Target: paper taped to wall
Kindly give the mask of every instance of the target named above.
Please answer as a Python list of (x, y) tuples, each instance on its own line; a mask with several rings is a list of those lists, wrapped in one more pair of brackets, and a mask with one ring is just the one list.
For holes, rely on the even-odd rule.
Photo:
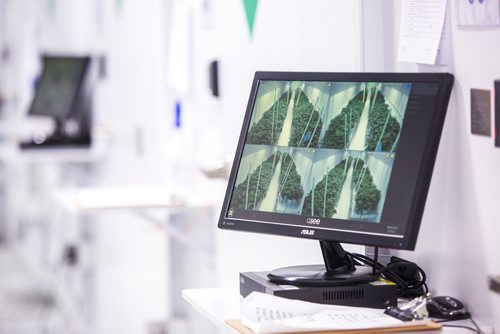
[(398, 55), (398, 61), (428, 64), (435, 64), (446, 12), (446, 0), (406, 0), (402, 2), (402, 14)]

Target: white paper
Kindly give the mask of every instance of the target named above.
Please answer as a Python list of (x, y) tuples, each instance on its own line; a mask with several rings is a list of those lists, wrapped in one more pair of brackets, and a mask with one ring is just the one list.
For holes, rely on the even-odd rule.
[[(378, 328), (413, 326), (418, 322), (404, 322), (386, 314), (381, 309), (377, 309), (319, 304), (287, 299), (257, 292), (253, 292), (243, 300), (241, 306), (241, 318), (243, 325), (251, 329), (256, 333), (273, 333), (298, 332)], [(425, 323), (426, 321), (417, 323)]]
[(438, 49), (435, 64), (438, 65), (446, 65), (450, 64), (451, 60), (451, 40), (449, 32), (450, 32), (450, 21), (447, 14), (445, 14), (444, 22)]
[(461, 27), (481, 27), (496, 26), (500, 25), (500, 7), (499, 0), (463, 0), (457, 2), (457, 25)]
[(402, 4), (402, 18), (401, 22), (398, 61), (413, 62), (433, 65), (435, 63), (446, 11), (446, 0), (404, 0)]

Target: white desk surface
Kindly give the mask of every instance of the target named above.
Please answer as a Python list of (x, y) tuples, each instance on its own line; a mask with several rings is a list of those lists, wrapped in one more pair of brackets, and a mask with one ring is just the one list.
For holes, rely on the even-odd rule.
[[(238, 288), (208, 288), (206, 289), (190, 289), (181, 291), (183, 298), (197, 311), (227, 333), (239, 333), (227, 325), (223, 321), (230, 319), (240, 319), (240, 297)], [(433, 333), (448, 334), (469, 334), (473, 332), (466, 329), (458, 328), (443, 327), (443, 329), (438, 331), (430, 331), (404, 332), (415, 334), (429, 334)], [(472, 324), (466, 323), (466, 325), (473, 327)]]
[(52, 200), (61, 208), (72, 214), (78, 214), (95, 213), (114, 210), (130, 210), (142, 218), (162, 226), (169, 235), (190, 248), (209, 253), (213, 252), (213, 247), (207, 243), (195, 239), (181, 228), (174, 226), (164, 219), (151, 214), (146, 210), (162, 209), (172, 213), (178, 210), (199, 209), (212, 207), (218, 198), (206, 193), (212, 190), (208, 187), (201, 187), (195, 191), (175, 191), (170, 187), (160, 186), (125, 186), (103, 187), (88, 187), (57, 190), (51, 194)]
[(228, 319), (238, 319), (240, 316), (240, 298), (238, 288), (232, 287), (227, 287), (225, 288), (193, 289), (183, 290), (182, 293), (183, 298), (196, 310), (202, 315), (208, 319), (218, 327), (223, 329), (228, 333), (239, 333), (227, 325), (223, 322)]
[(19, 161), (25, 163), (48, 163), (52, 164), (61, 163), (88, 163), (100, 161), (105, 156), (106, 148), (105, 150), (106, 144), (95, 140), (90, 147), (53, 147), (49, 148), (39, 147), (27, 149), (21, 149), (18, 142), (0, 143), (0, 159), (4, 161)]
[(203, 196), (199, 193), (182, 194), (182, 192), (176, 191), (166, 186), (117, 186), (113, 187), (89, 187), (69, 189), (61, 189), (54, 192), (52, 197), (58, 205), (71, 212), (79, 212), (124, 209), (168, 208), (174, 209), (177, 208), (197, 207), (208, 206), (212, 204), (208, 199), (211, 196)]
[(104, 150), (94, 143), (88, 147), (76, 147), (78, 146), (70, 147), (40, 147), (24, 149), (19, 148), (15, 148), (13, 154), (15, 154), (15, 158), (21, 161), (29, 163), (86, 163), (100, 161), (104, 155)]

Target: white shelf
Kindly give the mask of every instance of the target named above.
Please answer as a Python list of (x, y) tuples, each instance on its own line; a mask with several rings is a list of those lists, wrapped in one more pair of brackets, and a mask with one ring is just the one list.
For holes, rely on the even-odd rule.
[(52, 195), (53, 200), (59, 205), (70, 212), (95, 211), (125, 209), (143, 209), (156, 208), (179, 209), (194, 207), (201, 207), (213, 205), (211, 201), (204, 196), (197, 196), (195, 191), (188, 193), (173, 189), (167, 186), (152, 186), (122, 185), (124, 186), (102, 187), (85, 187), (69, 189), (60, 189), (55, 191)]

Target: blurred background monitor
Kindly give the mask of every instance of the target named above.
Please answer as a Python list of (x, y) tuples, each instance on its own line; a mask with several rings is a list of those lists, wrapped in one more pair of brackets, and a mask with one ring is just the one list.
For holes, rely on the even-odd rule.
[(91, 58), (87, 56), (79, 57), (45, 55), (43, 59), (43, 67), (41, 76), (37, 85), (36, 92), (29, 110), (29, 116), (49, 117), (56, 123), (54, 132), (45, 136), (41, 134), (34, 134), (32, 141), (20, 144), (22, 148), (39, 147), (82, 146), (89, 146), (91, 142), (92, 100), (90, 70)]

